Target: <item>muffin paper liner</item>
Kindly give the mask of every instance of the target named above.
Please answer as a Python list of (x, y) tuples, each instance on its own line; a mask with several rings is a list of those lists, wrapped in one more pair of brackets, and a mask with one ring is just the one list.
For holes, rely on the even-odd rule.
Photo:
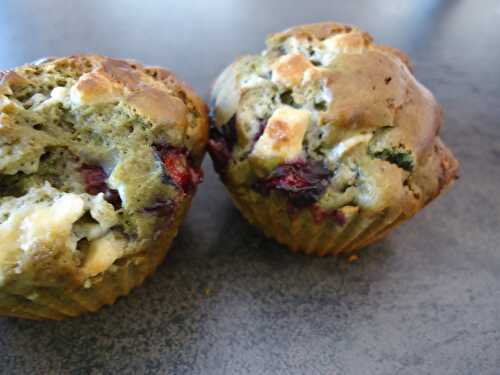
[(39, 320), (49, 319), (56, 320), (77, 316), (87, 312), (95, 312), (104, 305), (113, 304), (118, 297), (127, 295), (134, 288), (142, 284), (146, 277), (152, 274), (156, 268), (163, 260), (191, 203), (191, 197), (181, 204), (167, 230), (161, 233), (160, 237), (154, 241), (148, 249), (127, 258), (125, 263), (122, 258), (120, 263), (91, 279), (92, 284), (87, 287), (82, 283), (76, 287), (67, 288), (45, 287), (35, 287), (31, 286), (19, 287), (15, 282), (3, 288), (0, 292), (0, 315)]
[(249, 189), (229, 189), (232, 199), (243, 215), (250, 223), (256, 226), (264, 232), (266, 236), (272, 238), (285, 245), (292, 251), (322, 256), (344, 254), (360, 248), (369, 244), (383, 236), (387, 231), (407, 218), (400, 210), (385, 211), (381, 213), (373, 214), (362, 212), (359, 208), (352, 206), (347, 206), (338, 210), (345, 216), (345, 223), (341, 224), (328, 216), (319, 223), (315, 221), (310, 208), (297, 209), (291, 212), (287, 209), (287, 199), (274, 193), (269, 196), (263, 196)]

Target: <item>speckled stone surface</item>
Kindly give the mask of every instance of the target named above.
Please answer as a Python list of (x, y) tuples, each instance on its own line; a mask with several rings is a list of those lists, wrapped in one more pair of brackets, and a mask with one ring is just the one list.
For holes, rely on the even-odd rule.
[(372, 33), (378, 41), (400, 47), (412, 56), (417, 77), (435, 93), (447, 114), (443, 136), (462, 163), (462, 177), (452, 190), (384, 240), (362, 251), (359, 260), (351, 264), (344, 259), (322, 259), (292, 254), (264, 237), (246, 223), (232, 205), (207, 160), (205, 164), (206, 177), (182, 230), (164, 265), (142, 287), (97, 314), (60, 322), (33, 322), (0, 317), (0, 374), (87, 374), (114, 373), (125, 374), (400, 374), (500, 374), (500, 3), (496, 1), (332, 1), (328, 0), (300, 2), (255, 0), (173, 1), (33, 1), (3, 0), (0, 7), (0, 70), (48, 55), (62, 55), (86, 51), (133, 58), (171, 68), (205, 95), (218, 72), (238, 54), (260, 50), (265, 34), (299, 23), (331, 19), (357, 24)]

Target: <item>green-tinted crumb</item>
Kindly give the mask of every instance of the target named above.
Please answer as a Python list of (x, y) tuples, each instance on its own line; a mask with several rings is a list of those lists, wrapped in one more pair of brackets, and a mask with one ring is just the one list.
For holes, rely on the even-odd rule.
[(377, 158), (388, 161), (389, 162), (395, 164), (401, 168), (409, 172), (413, 171), (414, 165), (414, 161), (412, 155), (407, 151), (402, 150), (398, 149), (384, 149), (384, 150), (376, 152), (373, 155)]

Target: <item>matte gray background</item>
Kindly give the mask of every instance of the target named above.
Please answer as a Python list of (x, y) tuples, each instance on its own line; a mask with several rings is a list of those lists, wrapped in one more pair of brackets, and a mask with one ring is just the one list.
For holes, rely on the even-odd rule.
[(356, 24), (371, 32), (379, 42), (400, 47), (412, 56), (417, 77), (434, 92), (446, 111), (446, 125), (442, 135), (462, 162), (462, 177), (451, 191), (381, 242), (362, 251), (359, 260), (351, 264), (344, 259), (322, 259), (290, 254), (282, 247), (266, 239), (244, 221), (231, 204), (207, 160), (205, 164), (206, 179), (165, 264), (140, 288), (98, 314), (61, 322), (34, 322), (0, 318), (0, 373), (66, 373), (273, 374), (500, 374), (500, 170), (500, 1), (485, 0), (354, 1), (226, 0), (198, 1), (40, 1), (0, 1), (0, 70), (48, 55), (94, 52), (120, 57), (132, 57), (147, 63), (169, 67), (206, 97), (211, 83), (223, 67), (238, 55), (262, 49), (265, 35), (299, 23), (334, 20)]

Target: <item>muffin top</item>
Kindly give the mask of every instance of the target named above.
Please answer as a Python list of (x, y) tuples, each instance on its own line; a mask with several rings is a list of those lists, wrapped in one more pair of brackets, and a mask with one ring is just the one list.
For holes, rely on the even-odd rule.
[(200, 165), (203, 157), (208, 130), (206, 107), (193, 91), (167, 71), (156, 67), (144, 67), (135, 62), (113, 59), (95, 55), (81, 55), (64, 58), (49, 59), (0, 73), (0, 284), (10, 278), (25, 277), (49, 284), (55, 283), (65, 275), (80, 279), (94, 276), (107, 269), (114, 261), (142, 251), (163, 231), (168, 229), (170, 220), (178, 208), (193, 192), (201, 177)]
[(403, 203), (413, 210), (426, 203), (456, 176), (457, 164), (437, 135), (442, 124), (441, 110), (432, 94), (413, 77), (408, 57), (398, 50), (374, 44), (371, 36), (355, 27), (333, 23), (321, 23), (296, 27), (270, 36), (267, 40), (267, 49), (258, 55), (244, 56), (228, 67), (216, 81), (212, 96), (212, 123), (209, 147), (215, 166), (227, 184), (235, 188), (247, 187), (264, 194), (274, 190), (286, 194), (293, 205), (300, 207), (316, 204), (328, 211), (349, 205), (371, 211), (378, 211)]

